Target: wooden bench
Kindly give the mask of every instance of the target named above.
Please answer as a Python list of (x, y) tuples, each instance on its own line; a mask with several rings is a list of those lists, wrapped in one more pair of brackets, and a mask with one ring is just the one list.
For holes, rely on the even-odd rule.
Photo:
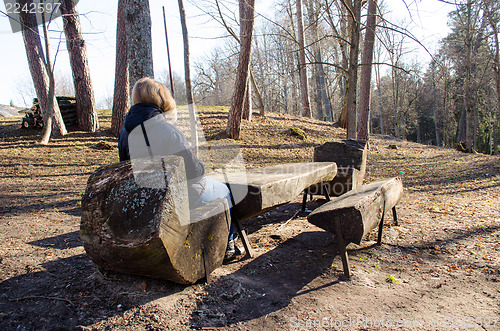
[(229, 188), (232, 194), (234, 207), (233, 212), (237, 218), (234, 223), (240, 235), (248, 257), (252, 257), (252, 250), (245, 232), (242, 227), (240, 222), (251, 218), (268, 211), (276, 207), (287, 203), (294, 199), (311, 186), (317, 184), (326, 183), (330, 181), (336, 176), (337, 170), (336, 162), (308, 162), (306, 163), (297, 163), (278, 165), (261, 168), (253, 169), (243, 172), (220, 174), (209, 176), (226, 184)]
[(337, 198), (331, 201), (326, 203), (313, 211), (308, 217), (309, 222), (327, 231), (334, 233), (337, 239), (338, 246), (343, 265), (344, 274), (348, 279), (350, 276), (346, 247), (351, 242), (359, 245), (363, 237), (378, 226), (378, 237), (377, 244), (381, 244), (384, 219), (385, 214), (392, 209), (394, 221), (397, 225), (397, 219), (396, 206), (402, 197), (403, 189), (401, 178), (390, 178), (392, 179), (378, 181), (364, 185)]
[(89, 177), (86, 190), (82, 198), (82, 210), (80, 234), (86, 253), (98, 266), (115, 271), (164, 279), (184, 284), (191, 284), (204, 277), (208, 280), (211, 272), (222, 265), (230, 224), (227, 199), (218, 199), (193, 210), (189, 210), (189, 204), (183, 158), (175, 156), (164, 157), (163, 171), (149, 171), (145, 168), (139, 179), (130, 162), (123, 162), (99, 168)]

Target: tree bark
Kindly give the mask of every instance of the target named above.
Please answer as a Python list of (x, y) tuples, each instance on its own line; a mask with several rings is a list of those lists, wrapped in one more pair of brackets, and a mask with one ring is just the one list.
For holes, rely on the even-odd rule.
[(254, 0), (239, 0), (240, 16), (240, 52), (235, 87), (232, 99), (232, 103), (230, 108), (226, 130), (228, 137), (234, 139), (239, 139), (240, 135), (241, 127), (242, 112), (247, 84), (248, 84), (248, 73), (249, 69), (254, 21)]
[[(347, 50), (348, 42), (346, 42), (349, 33), (352, 29), (353, 20), (352, 19), (348, 12), (348, 8), (344, 2), (340, 9), (341, 16), (346, 18), (340, 20), (340, 32), (335, 28), (335, 24), (333, 20), (332, 15), (327, 6), (326, 10), (328, 19), (333, 30), (335, 34), (343, 39), (339, 43), (340, 52), (342, 57), (342, 68), (345, 69), (341, 71), (340, 85), (342, 98), (342, 102), (341, 109), (339, 117), (338, 122), (341, 127), (345, 129), (347, 128), (347, 124), (348, 102), (347, 103), (348, 87), (349, 59)], [(346, 25), (345, 23), (349, 23)], [(351, 1), (353, 0), (346, 0)]]
[(190, 59), (189, 42), (187, 26), (186, 21), (186, 16), (184, 7), (183, 0), (178, 0), (182, 30), (183, 37), (184, 53), (185, 82), (186, 86), (186, 95), (187, 99), (189, 116), (190, 120), (191, 141), (191, 145), (196, 155), (198, 155), (198, 142), (197, 121), (195, 113), (193, 93), (192, 86), (190, 70)]
[[(256, 99), (257, 99), (258, 107), (260, 110), (260, 115), (264, 117), (265, 115), (265, 111), (264, 104), (261, 93), (256, 83), (252, 68), (250, 66), (249, 68), (249, 78), (251, 82), (252, 90), (252, 92), (256, 94), (255, 95)], [(233, 29), (230, 28), (226, 22), (224, 17), (220, 9), (219, 3), (218, 0), (216, 0), (216, 4), (219, 11), (219, 16), (221, 20), (223, 25), (226, 29), (229, 34), (237, 41), (237, 43), (241, 45), (240, 39), (238, 37), (234, 32)], [(243, 11), (240, 13), (243, 14)]]
[(77, 120), (79, 129), (90, 132), (95, 132), (99, 127), (98, 119), (87, 57), (85, 41), (82, 37), (80, 19), (73, 0), (62, 0), (60, 8), (63, 16), (64, 32), (65, 32), (67, 47), (69, 53), (75, 91), (76, 102)]
[[(45, 134), (42, 138), (42, 143), (47, 143), (52, 133), (56, 136), (64, 136), (67, 132), (64, 123), (62, 119), (54, 92), (54, 86), (50, 90), (51, 82), (50, 74), (53, 72), (48, 72), (47, 60), (50, 60), (50, 52), (48, 48), (46, 50), (46, 56), (44, 55), (39, 32), (35, 15), (21, 10), (20, 13), (20, 19), (22, 28), (22, 32), (29, 66), (36, 93), (44, 120)], [(29, 9), (32, 0), (19, 0), (21, 8), (26, 5)], [(48, 44), (48, 39), (46, 39), (46, 47)], [(52, 74), (52, 85), (54, 83)]]
[(149, 0), (126, 0), (126, 5), (124, 9), (125, 13), (125, 27), (127, 43), (127, 47), (129, 78), (129, 89), (132, 89), (136, 81), (144, 77), (149, 77), (154, 78), (154, 72), (152, 52), (151, 21)]
[(118, 136), (120, 131), (123, 129), (124, 119), (127, 111), (130, 106), (129, 85), (128, 57), (127, 54), (127, 42), (125, 22), (125, 10), (126, 0), (118, 0), (117, 21), (116, 44), (115, 78), (112, 117), (111, 132), (114, 136)]
[(311, 117), (311, 113), (309, 97), (308, 88), (308, 83), (307, 72), (305, 62), (305, 49), (304, 32), (303, 23), (302, 4), (301, 0), (296, 0), (297, 22), (299, 50), (299, 70), (300, 78), (301, 98), (303, 109), (302, 115), (305, 117)]
[(357, 139), (357, 131), (356, 127), (357, 123), (357, 83), (358, 61), (359, 50), (360, 28), (361, 6), (361, 0), (353, 0), (352, 5), (350, 9), (352, 22), (351, 30), (350, 45), (349, 70), (347, 104), (347, 139)]
[(255, 93), (255, 95), (257, 102), (257, 106), (260, 110), (260, 114), (263, 118), (265, 115), (265, 108), (264, 104), (260, 90), (257, 85), (256, 82), (253, 72), (250, 67), (249, 72), (249, 78), (251, 82), (251, 85), (252, 93)]
[(319, 43), (318, 13), (314, 6), (313, 0), (309, 0), (309, 7), (308, 12), (312, 27), (312, 32), (314, 36), (315, 40), (314, 52), (317, 70), (317, 74), (316, 81), (318, 86), (317, 91), (318, 115), (318, 119), (328, 121), (332, 121), (332, 108), (331, 103), (328, 97), (325, 79), (325, 75), (324, 70), (321, 49)]
[[(484, 5), (489, 24), (491, 29), (493, 33), (493, 49), (491, 50), (493, 61), (493, 67), (495, 74), (495, 80), (497, 99), (497, 106), (498, 116), (500, 119), (500, 48), (498, 24), (498, 16), (496, 16), (496, 22), (492, 12), (496, 9), (491, 7), (486, 2)], [(493, 146), (493, 141), (491, 137), (493, 136), (492, 130), (490, 130), (490, 145)], [(495, 126), (491, 126), (492, 129)], [(492, 150), (492, 147), (489, 148)], [(490, 122), (491, 124), (491, 117)]]
[(380, 134), (384, 135), (383, 117), (382, 96), (381, 89), (381, 85), (380, 70), (379, 65), (376, 65), (375, 70), (376, 74), (377, 88), (378, 93), (379, 113), (380, 130)]
[(377, 0), (369, 0), (368, 5), (368, 14), (365, 35), (365, 39), (362, 60), (363, 68), (362, 66), (360, 93), (360, 99), (357, 139), (368, 140), (369, 128), (370, 101), (371, 77), (373, 57), (375, 38), (377, 7)]
[(244, 106), (243, 107), (242, 118), (246, 120), (251, 121), (252, 119), (252, 109), (253, 105), (252, 104), (252, 85), (250, 80), (249, 79), (247, 86), (247, 90), (245, 96)]
[(466, 112), (466, 146), (468, 151), (472, 151), (474, 138), (473, 125), (473, 112), (472, 108), (470, 104), (470, 91), (471, 77), (472, 55), (472, 40), (473, 38), (471, 28), (471, 8), (472, 4), (470, 0), (467, 3), (467, 15), (466, 40), (466, 57), (465, 61), (466, 69), (466, 75), (464, 85), (464, 101)]

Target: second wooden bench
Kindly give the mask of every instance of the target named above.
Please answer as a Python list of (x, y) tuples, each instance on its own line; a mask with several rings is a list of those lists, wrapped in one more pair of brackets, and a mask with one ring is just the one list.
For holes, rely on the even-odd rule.
[(378, 238), (377, 243), (380, 244), (382, 239), (382, 233), (385, 214), (392, 209), (394, 221), (397, 225), (397, 219), (396, 206), (402, 197), (403, 189), (401, 178), (390, 178), (392, 179), (378, 181), (367, 184), (360, 187), (328, 202), (313, 211), (308, 217), (309, 222), (327, 231), (334, 233), (337, 239), (338, 246), (343, 265), (344, 274), (348, 279), (350, 276), (346, 247), (350, 242), (360, 244), (363, 237), (378, 226)]

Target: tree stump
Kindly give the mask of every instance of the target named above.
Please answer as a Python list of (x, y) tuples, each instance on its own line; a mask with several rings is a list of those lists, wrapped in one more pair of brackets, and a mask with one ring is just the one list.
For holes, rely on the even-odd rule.
[[(127, 161), (99, 168), (90, 176), (85, 193), (82, 199), (82, 213), (80, 233), (87, 254), (97, 265), (115, 271), (164, 279), (184, 284), (191, 284), (204, 277), (222, 264), (228, 238), (230, 222), (227, 200), (219, 199), (190, 211), (185, 180), (184, 162), (181, 157), (172, 156), (165, 159), (164, 168), (160, 175), (167, 185), (155, 185), (146, 187), (138, 184), (133, 172), (131, 163)], [(158, 174), (145, 173), (140, 181), (158, 180)]]

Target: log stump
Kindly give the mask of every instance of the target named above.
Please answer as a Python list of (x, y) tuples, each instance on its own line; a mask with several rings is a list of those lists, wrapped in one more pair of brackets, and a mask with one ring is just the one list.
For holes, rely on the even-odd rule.
[[(87, 254), (98, 266), (115, 271), (164, 279), (184, 284), (191, 284), (204, 277), (208, 277), (211, 271), (222, 265), (229, 232), (230, 220), (227, 201), (221, 198), (190, 211), (183, 159), (179, 157), (173, 156), (165, 159), (162, 175), (165, 185), (148, 186), (138, 185), (130, 161), (123, 162), (99, 168), (90, 176), (85, 193), (82, 199), (82, 213), (80, 233)], [(154, 174), (143, 173), (141, 182), (158, 181), (158, 171)]]

